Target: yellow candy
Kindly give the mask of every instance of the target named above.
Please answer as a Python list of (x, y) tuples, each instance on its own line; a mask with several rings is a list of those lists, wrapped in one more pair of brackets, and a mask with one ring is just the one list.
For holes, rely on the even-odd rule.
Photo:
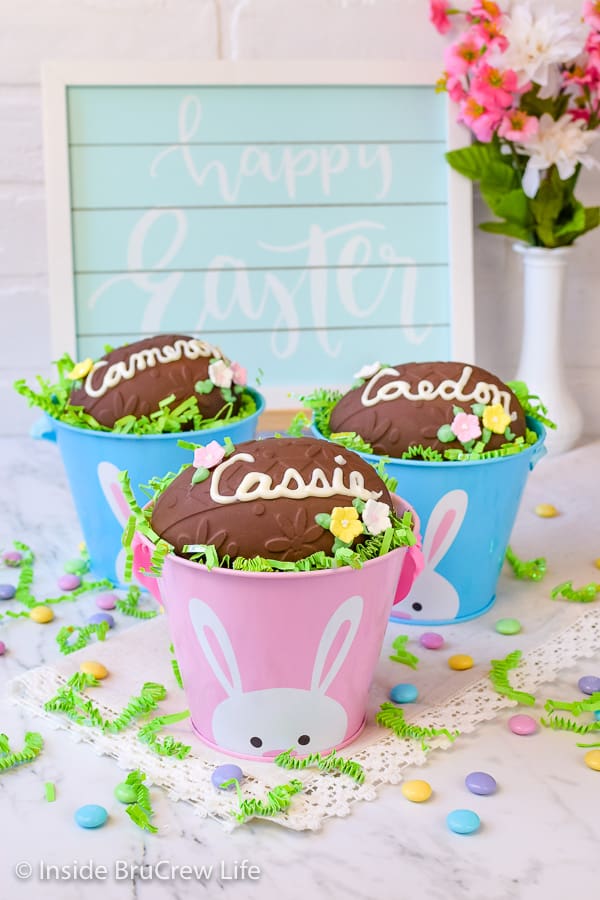
[(598, 558), (594, 561), (594, 565), (599, 569), (600, 569), (600, 558)]
[(411, 780), (402, 783), (401, 790), (405, 798), (412, 802), (419, 803), (427, 801), (432, 796), (432, 789), (429, 783), (423, 780)]
[(554, 506), (550, 504), (543, 503), (537, 505), (534, 510), (536, 514), (540, 517), (546, 518), (550, 518), (558, 516), (559, 514), (558, 510)]
[(592, 750), (585, 754), (584, 760), (587, 766), (591, 769), (596, 771), (600, 771), (600, 750)]
[(474, 664), (474, 660), (470, 655), (464, 654), (457, 654), (452, 656), (448, 660), (448, 664), (451, 669), (459, 671), (466, 670), (472, 668)]
[(54, 614), (51, 608), (45, 605), (39, 605), (34, 607), (30, 610), (29, 617), (35, 622), (41, 624), (46, 624), (50, 622), (54, 619)]
[(90, 661), (85, 661), (80, 664), (80, 671), (87, 674), (93, 675), (96, 679), (101, 680), (105, 679), (109, 673), (104, 665), (96, 661), (88, 660)]

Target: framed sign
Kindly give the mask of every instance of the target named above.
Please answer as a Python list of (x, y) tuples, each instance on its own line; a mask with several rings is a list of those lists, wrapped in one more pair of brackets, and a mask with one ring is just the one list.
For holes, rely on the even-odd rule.
[(252, 382), (262, 369), (262, 386), (272, 407), (297, 405), (297, 395), (318, 386), (346, 386), (363, 363), (473, 357), (472, 224), (470, 184), (447, 166), (443, 151), (465, 142), (443, 95), (435, 93), (436, 66), (390, 63), (59, 63), (47, 64), (43, 77), (53, 353), (71, 352), (77, 358), (102, 355), (104, 348), (161, 332), (183, 332), (202, 336), (247, 366)]

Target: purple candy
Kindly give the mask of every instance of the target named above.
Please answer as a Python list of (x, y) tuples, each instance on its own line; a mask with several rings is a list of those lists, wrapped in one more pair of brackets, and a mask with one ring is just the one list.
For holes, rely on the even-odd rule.
[(420, 636), (419, 641), (424, 648), (434, 650), (440, 649), (444, 644), (444, 637), (440, 634), (436, 632), (425, 632)]
[(66, 591), (71, 591), (77, 589), (81, 584), (81, 578), (77, 575), (68, 573), (61, 576), (58, 580), (58, 586), (61, 590)]
[(528, 715), (522, 714), (518, 714), (511, 717), (508, 722), (509, 728), (514, 734), (521, 735), (530, 735), (537, 731), (538, 727), (536, 720)]
[(98, 608), (105, 610), (111, 610), (116, 607), (116, 603), (118, 598), (114, 594), (110, 593), (104, 593), (97, 596), (95, 601)]
[(475, 794), (484, 796), (494, 794), (497, 788), (497, 784), (494, 778), (490, 775), (484, 772), (475, 771), (468, 774), (465, 779), (465, 784), (469, 791)]
[[(216, 788), (221, 788), (222, 784), (232, 779), (236, 779), (239, 783), (244, 777), (242, 769), (238, 766), (234, 764), (224, 764), (215, 768), (211, 776), (211, 781)], [(232, 784), (227, 788), (222, 788), (225, 790), (233, 790), (236, 786)]]
[(0, 600), (11, 600), (15, 595), (16, 591), (15, 587), (11, 584), (5, 583), (7, 584), (0, 584)]
[(578, 680), (578, 687), (581, 692), (590, 695), (597, 692), (600, 692), (600, 677), (589, 675), (591, 676), (584, 676)]
[(0, 641), (0, 656), (4, 655), (4, 654), (6, 651), (6, 644), (5, 646), (4, 642)]
[(115, 623), (113, 616), (106, 612), (102, 612), (91, 615), (87, 620), (89, 624), (98, 624), (102, 622), (108, 622), (109, 628), (113, 628)]
[(23, 556), (20, 552), (16, 551), (8, 551), (2, 554), (2, 560), (8, 565), (17, 565), (23, 560)]

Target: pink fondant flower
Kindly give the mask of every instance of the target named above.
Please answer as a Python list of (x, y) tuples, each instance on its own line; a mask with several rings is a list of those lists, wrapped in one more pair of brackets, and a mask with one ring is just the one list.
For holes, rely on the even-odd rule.
[(196, 468), (204, 468), (209, 469), (219, 464), (223, 459), (225, 455), (225, 448), (216, 441), (212, 441), (205, 446), (197, 448), (194, 452), (193, 466)]
[(514, 109), (507, 112), (504, 116), (498, 130), (499, 136), (511, 141), (518, 141), (524, 143), (536, 134), (539, 126), (539, 120), (534, 116), (528, 116), (527, 113), (519, 109)]
[(429, 19), (440, 34), (445, 34), (451, 29), (451, 21), (448, 15), (448, 11), (451, 5), (449, 0), (430, 0), (430, 6)]
[(245, 386), (247, 383), (247, 369), (236, 362), (231, 363), (231, 368), (233, 383), (238, 385)]
[(215, 386), (223, 388), (231, 388), (233, 377), (233, 370), (221, 359), (209, 364), (208, 371), (209, 378)]
[(390, 513), (390, 509), (388, 504), (371, 499), (368, 499), (362, 513), (362, 518), (363, 522), (370, 534), (377, 535), (391, 527)]
[(464, 413), (458, 413), (451, 424), (450, 427), (454, 434), (461, 443), (466, 443), (481, 436), (481, 429), (478, 417), (475, 415)]

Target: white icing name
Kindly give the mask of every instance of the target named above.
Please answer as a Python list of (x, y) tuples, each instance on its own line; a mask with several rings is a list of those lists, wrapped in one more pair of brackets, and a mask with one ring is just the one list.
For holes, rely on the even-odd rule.
[[(182, 355), (189, 359), (194, 360), (202, 357), (219, 359), (223, 356), (218, 349), (203, 341), (196, 339), (178, 339), (171, 345), (158, 346), (147, 348), (131, 354), (128, 359), (114, 363), (109, 366), (107, 360), (101, 360), (95, 363), (87, 376), (84, 387), (86, 394), (91, 397), (101, 397), (110, 389), (115, 387), (123, 380), (131, 380), (137, 373), (160, 364), (166, 364), (180, 360)], [(95, 389), (92, 385), (95, 373), (101, 369), (107, 367), (100, 386)]]
[(255, 462), (254, 456), (247, 453), (238, 453), (221, 463), (214, 471), (211, 482), (210, 495), (213, 502), (221, 504), (230, 504), (237, 501), (244, 502), (255, 500), (268, 500), (284, 497), (301, 500), (310, 497), (329, 497), (336, 494), (364, 500), (380, 498), (382, 492), (369, 491), (365, 488), (363, 475), (356, 471), (351, 471), (348, 476), (348, 486), (344, 482), (344, 471), (339, 467), (335, 468), (330, 482), (321, 468), (313, 469), (311, 480), (307, 484), (300, 473), (292, 467), (286, 469), (280, 483), (273, 487), (271, 478), (267, 473), (247, 472), (233, 495), (224, 495), (219, 492), (220, 480), (224, 472), (237, 461)]
[[(511, 395), (506, 391), (501, 391), (497, 385), (479, 381), (469, 393), (462, 392), (472, 374), (472, 367), (466, 365), (458, 381), (447, 379), (441, 382), (435, 388), (431, 381), (423, 379), (419, 382), (415, 393), (411, 393), (411, 386), (407, 381), (399, 380), (389, 382), (381, 386), (373, 393), (380, 379), (388, 375), (399, 375), (398, 370), (391, 368), (383, 368), (367, 383), (361, 396), (362, 406), (369, 407), (382, 402), (395, 400), (400, 397), (413, 401), (422, 400), (432, 400), (438, 397), (447, 400), (472, 401), (486, 405), (501, 403), (506, 413), (510, 413)], [(514, 411), (510, 418), (515, 419), (517, 415)]]

